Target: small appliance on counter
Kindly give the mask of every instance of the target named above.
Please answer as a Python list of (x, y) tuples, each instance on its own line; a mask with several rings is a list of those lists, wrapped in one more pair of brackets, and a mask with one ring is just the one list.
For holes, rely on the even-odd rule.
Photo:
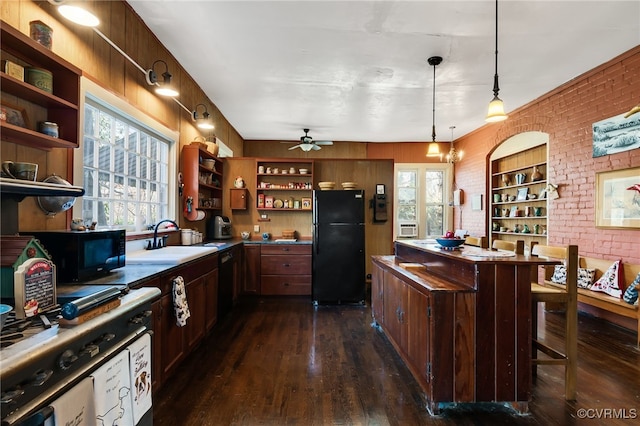
[(228, 239), (232, 238), (232, 226), (229, 217), (225, 216), (215, 216), (211, 219), (210, 219), (207, 225), (207, 235), (208, 239)]
[(124, 229), (117, 230), (69, 231), (26, 231), (22, 233), (37, 238), (50, 255), (57, 268), (57, 278), (59, 283), (84, 281), (104, 274), (112, 270), (125, 266), (125, 255), (126, 233)]

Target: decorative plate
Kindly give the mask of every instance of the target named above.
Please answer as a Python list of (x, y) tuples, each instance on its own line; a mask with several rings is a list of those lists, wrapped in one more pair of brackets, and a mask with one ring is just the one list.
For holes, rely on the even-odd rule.
[(274, 208), (282, 208), (284, 204), (282, 200), (280, 199), (276, 199), (273, 204)]

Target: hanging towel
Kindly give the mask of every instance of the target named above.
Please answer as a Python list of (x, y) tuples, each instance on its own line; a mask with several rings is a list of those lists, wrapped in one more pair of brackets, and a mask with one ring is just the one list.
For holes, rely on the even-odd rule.
[(181, 327), (185, 326), (187, 320), (190, 316), (190, 313), (187, 301), (183, 276), (179, 276), (173, 279), (173, 298), (176, 320), (177, 325)]
[(87, 377), (50, 404), (54, 411), (54, 415), (45, 422), (45, 425), (82, 425), (95, 424), (94, 388), (92, 377)]
[(151, 374), (152, 370), (151, 365), (151, 337), (147, 332), (145, 334), (126, 348), (129, 353), (130, 369), (130, 379), (132, 387), (131, 396), (133, 412), (133, 422), (137, 426), (145, 413), (152, 408), (152, 392), (151, 385), (152, 379)]

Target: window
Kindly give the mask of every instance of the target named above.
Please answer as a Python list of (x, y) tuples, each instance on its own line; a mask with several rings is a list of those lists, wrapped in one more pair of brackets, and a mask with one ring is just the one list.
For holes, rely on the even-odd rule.
[[(175, 166), (171, 164), (173, 140), (155, 129), (120, 110), (87, 91), (83, 109), (83, 129), (81, 155), (76, 156), (76, 176), (82, 176), (82, 185), (85, 190), (81, 205), (81, 217), (85, 223), (96, 221), (98, 228), (115, 227), (124, 228), (129, 232), (140, 232), (163, 219), (175, 219), (175, 203), (170, 202), (174, 197), (170, 182), (174, 181)], [(74, 216), (78, 217), (77, 211)]]
[(447, 208), (452, 179), (450, 166), (442, 164), (396, 164), (396, 197), (395, 204), (396, 220), (397, 224), (394, 237), (399, 234), (398, 230), (401, 225), (417, 224), (419, 238), (432, 238), (442, 236), (446, 230), (451, 228), (452, 218), (452, 210)]

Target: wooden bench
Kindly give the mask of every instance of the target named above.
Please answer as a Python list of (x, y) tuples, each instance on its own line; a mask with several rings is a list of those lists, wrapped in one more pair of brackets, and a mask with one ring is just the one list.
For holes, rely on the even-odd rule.
[[(636, 344), (640, 349), (640, 313), (638, 302), (632, 305), (620, 299), (601, 292), (596, 292), (588, 289), (578, 288), (578, 303), (584, 305), (588, 305), (608, 312), (635, 320), (638, 334)], [(596, 271), (594, 282), (600, 278), (614, 262), (614, 260), (609, 260), (586, 257), (580, 257), (579, 262), (579, 268), (595, 269)], [(640, 265), (629, 264), (623, 262), (624, 279), (626, 286), (631, 285), (640, 271)], [(554, 267), (545, 267), (545, 285), (554, 286), (559, 286), (550, 281), (554, 271)]]

